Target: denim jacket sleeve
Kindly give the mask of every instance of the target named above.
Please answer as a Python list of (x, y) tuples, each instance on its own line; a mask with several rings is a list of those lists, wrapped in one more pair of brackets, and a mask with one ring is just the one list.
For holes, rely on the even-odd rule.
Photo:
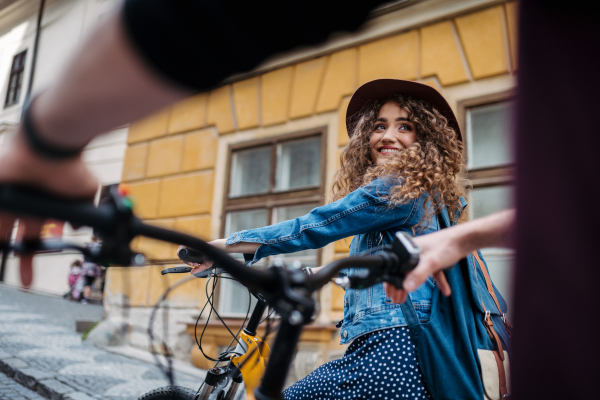
[(371, 183), (354, 191), (338, 201), (314, 209), (306, 215), (297, 218), (261, 228), (241, 231), (233, 234), (227, 239), (226, 244), (232, 244), (240, 242), (248, 242), (261, 243), (254, 255), (244, 255), (249, 265), (267, 256), (279, 254), (296, 252), (302, 250), (320, 248), (331, 242), (357, 234), (383, 230), (411, 223), (414, 218), (417, 200), (411, 200), (399, 206), (389, 207), (387, 201), (390, 185), (381, 179), (376, 179)]

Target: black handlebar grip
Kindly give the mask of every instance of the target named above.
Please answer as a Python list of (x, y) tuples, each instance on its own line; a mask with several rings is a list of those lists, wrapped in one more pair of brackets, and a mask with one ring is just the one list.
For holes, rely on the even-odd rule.
[(199, 252), (195, 250), (188, 248), (183, 248), (178, 251), (178, 256), (180, 260), (202, 264), (204, 261), (203, 255)]

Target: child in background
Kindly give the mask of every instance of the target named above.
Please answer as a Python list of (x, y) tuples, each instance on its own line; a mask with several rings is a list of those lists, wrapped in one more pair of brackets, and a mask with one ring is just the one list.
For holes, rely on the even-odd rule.
[(82, 274), (82, 264), (81, 260), (75, 260), (71, 265), (71, 266), (68, 278), (68, 282), (70, 289), (65, 297), (75, 300), (79, 300), (80, 298), (83, 287), (80, 283)]

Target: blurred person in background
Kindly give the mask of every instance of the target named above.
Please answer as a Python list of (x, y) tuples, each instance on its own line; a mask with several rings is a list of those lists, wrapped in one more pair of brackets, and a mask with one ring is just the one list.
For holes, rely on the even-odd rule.
[(71, 265), (68, 277), (69, 291), (63, 297), (68, 298), (74, 300), (80, 300), (81, 294), (83, 290), (82, 269), (82, 264), (81, 260), (74, 260)]
[[(84, 257), (84, 261), (82, 265), (83, 292), (83, 296), (81, 302), (85, 304), (90, 301), (90, 297), (92, 293), (94, 283), (101, 275), (101, 267), (86, 257)], [(85, 246), (93, 252), (97, 252), (97, 248), (101, 247), (99, 241), (98, 243), (98, 238), (94, 235), (91, 242)]]

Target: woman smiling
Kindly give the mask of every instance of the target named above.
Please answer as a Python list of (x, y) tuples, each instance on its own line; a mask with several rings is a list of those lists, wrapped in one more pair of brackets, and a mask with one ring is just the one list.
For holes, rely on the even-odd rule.
[[(459, 179), (462, 162), (462, 146), (460, 132), (455, 116), (445, 100), (435, 89), (415, 82), (387, 79), (381, 79), (364, 84), (353, 95), (347, 111), (347, 124), (350, 140), (342, 153), (340, 166), (333, 183), (333, 202), (315, 209), (303, 216), (266, 227), (236, 232), (227, 239), (215, 240), (212, 244), (226, 251), (244, 253), (248, 266), (267, 256), (319, 248), (339, 239), (354, 236), (349, 255), (374, 252), (377, 246), (391, 244), (396, 232), (404, 231), (416, 236), (440, 230), (437, 214), (443, 213), (452, 225), (458, 221), (466, 204), (462, 198), (464, 188)], [(342, 344), (350, 344), (343, 358), (325, 364), (283, 392), (284, 399), (431, 398), (421, 375), (405, 317), (397, 300), (397, 291), (389, 297), (382, 283), (363, 290), (347, 289), (344, 298), (344, 319), (340, 323)], [(428, 321), (431, 310), (431, 297), (437, 283), (431, 279), (409, 295), (421, 322)], [(193, 273), (212, 265), (208, 262), (194, 268)], [(342, 272), (350, 276), (359, 272), (355, 267)]]

